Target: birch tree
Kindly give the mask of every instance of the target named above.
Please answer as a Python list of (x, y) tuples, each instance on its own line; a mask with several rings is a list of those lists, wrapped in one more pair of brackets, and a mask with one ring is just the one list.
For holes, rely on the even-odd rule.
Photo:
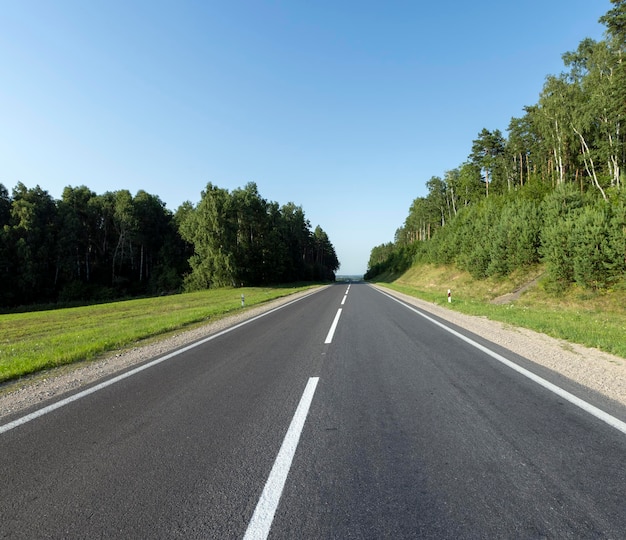
[(549, 76), (545, 83), (539, 99), (538, 109), (539, 127), (543, 134), (546, 142), (549, 146), (552, 157), (552, 168), (556, 173), (556, 186), (566, 183), (566, 175), (567, 165), (570, 161), (568, 154), (571, 138), (567, 133), (571, 130), (569, 109), (570, 89), (564, 77)]

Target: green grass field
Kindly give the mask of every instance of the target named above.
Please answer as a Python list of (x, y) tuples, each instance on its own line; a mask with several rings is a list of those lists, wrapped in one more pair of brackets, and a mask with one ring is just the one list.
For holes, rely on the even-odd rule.
[(228, 288), (154, 298), (132, 300), (91, 306), (45, 311), (0, 315), (0, 383), (46, 369), (96, 357), (106, 352), (123, 348), (144, 339), (215, 320), (242, 309), (240, 295), (245, 294), (245, 307), (251, 307), (308, 288), (295, 286), (284, 288)]
[[(545, 291), (541, 281), (515, 299), (501, 304), (493, 303), (495, 299), (512, 292), (541, 275), (542, 268), (538, 267), (503, 279), (474, 280), (470, 275), (452, 267), (423, 265), (410, 269), (402, 275), (387, 276), (378, 283), (396, 290), (470, 315), (481, 316), (515, 326), (524, 327), (567, 341), (595, 348), (626, 358), (626, 294), (622, 289), (600, 294), (574, 287), (558, 297)], [(447, 289), (452, 290), (452, 304), (447, 303)]]

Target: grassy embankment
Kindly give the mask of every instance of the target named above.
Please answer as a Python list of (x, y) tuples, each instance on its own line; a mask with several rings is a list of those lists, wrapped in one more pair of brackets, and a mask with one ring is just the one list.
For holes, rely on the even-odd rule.
[(132, 300), (91, 306), (45, 311), (0, 315), (0, 382), (17, 378), (24, 375), (86, 359), (92, 359), (104, 353), (126, 347), (139, 341), (184, 328), (190, 328), (241, 310), (241, 294), (245, 295), (246, 308), (266, 302), (308, 288), (295, 286), (282, 288), (227, 288), (155, 298)]
[[(622, 286), (606, 293), (597, 293), (574, 287), (559, 296), (545, 291), (541, 278), (542, 268), (540, 267), (502, 279), (475, 280), (468, 274), (448, 266), (421, 265), (411, 268), (403, 274), (382, 276), (378, 279), (378, 283), (399, 291), (471, 315), (482, 316), (514, 326), (525, 327), (566, 341), (596, 348), (626, 358), (626, 288)], [(505, 297), (537, 279), (537, 281), (517, 298)], [(447, 290), (452, 290), (452, 304), (447, 303)]]

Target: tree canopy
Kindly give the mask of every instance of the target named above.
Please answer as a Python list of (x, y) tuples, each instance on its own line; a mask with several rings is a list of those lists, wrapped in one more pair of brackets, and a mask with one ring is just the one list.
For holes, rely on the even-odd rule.
[(562, 287), (575, 282), (585, 287), (605, 288), (623, 278), (626, 270), (626, 234), (624, 180), (626, 161), (625, 127), (626, 107), (626, 0), (612, 0), (613, 8), (599, 20), (606, 26), (605, 40), (584, 39), (575, 50), (562, 54), (564, 70), (560, 74), (547, 76), (537, 103), (524, 108), (525, 115), (510, 120), (507, 138), (498, 130), (483, 128), (472, 142), (467, 161), (439, 177), (426, 181), (428, 195), (414, 199), (404, 223), (396, 232), (395, 242), (372, 248), (366, 277), (373, 277), (385, 271), (399, 272), (416, 262), (452, 263), (468, 270), (477, 277), (509, 273), (519, 267), (545, 262), (553, 286)]
[(280, 282), (334, 280), (339, 264), (335, 251), (325, 232), (319, 226), (313, 231), (301, 208), (291, 203), (281, 207), (262, 198), (255, 183), (249, 183), (243, 188), (228, 192), (209, 183), (196, 207), (189, 207), (181, 221), (180, 230), (183, 238), (194, 246), (194, 253), (190, 259), (191, 271), (185, 281), (187, 287), (193, 289), (229, 285), (256, 285)]
[(261, 197), (254, 183), (230, 192), (208, 183), (199, 204), (184, 203), (174, 215), (159, 198), (140, 189), (134, 196), (127, 190), (97, 194), (85, 186), (65, 188), (60, 200), (54, 200), (42, 187), (28, 188), (19, 182), (10, 195), (6, 187), (0, 183), (0, 307), (75, 301), (86, 302), (220, 286), (273, 284), (298, 281), (333, 280), (339, 263), (326, 233), (319, 227), (312, 231), (301, 207), (290, 203), (282, 207)]

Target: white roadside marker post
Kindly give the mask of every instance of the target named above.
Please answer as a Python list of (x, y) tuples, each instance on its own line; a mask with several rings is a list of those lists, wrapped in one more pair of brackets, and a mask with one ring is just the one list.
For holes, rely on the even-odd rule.
[(241, 304), (242, 308), (245, 307), (245, 297), (243, 293), (241, 295)]
[(451, 303), (452, 302), (451, 295), (451, 291), (452, 290), (448, 289), (447, 297), (448, 299), (448, 303)]

